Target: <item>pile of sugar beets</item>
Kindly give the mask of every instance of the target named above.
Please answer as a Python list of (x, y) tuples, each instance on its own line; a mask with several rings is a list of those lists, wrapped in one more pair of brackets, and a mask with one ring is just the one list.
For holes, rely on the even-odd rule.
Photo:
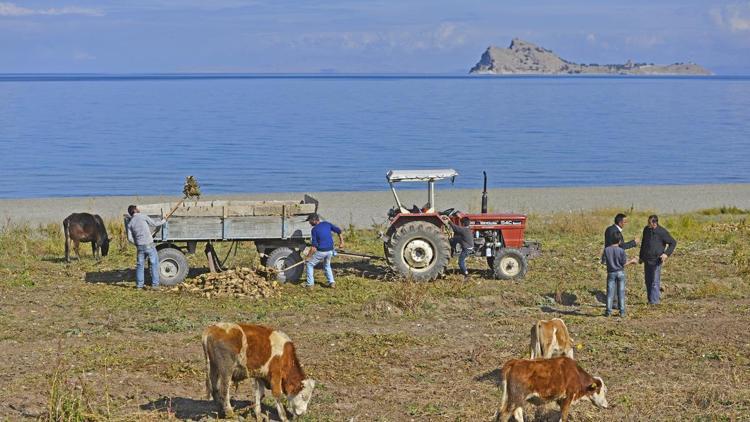
[[(204, 296), (208, 298), (215, 297), (232, 297), (265, 298), (275, 295), (279, 286), (276, 280), (276, 271), (263, 267), (255, 269), (244, 267), (239, 267), (218, 273), (209, 273), (203, 274), (196, 278), (187, 280), (183, 283), (173, 288), (174, 291), (186, 291)], [(192, 176), (187, 176), (183, 190), (184, 198), (198, 198), (202, 194), (196, 179)]]
[(172, 290), (185, 291), (201, 295), (208, 298), (214, 297), (259, 298), (265, 298), (277, 295), (279, 284), (276, 280), (276, 274), (273, 270), (263, 267), (255, 269), (244, 267), (239, 267), (222, 272), (202, 274), (195, 278), (186, 280)]

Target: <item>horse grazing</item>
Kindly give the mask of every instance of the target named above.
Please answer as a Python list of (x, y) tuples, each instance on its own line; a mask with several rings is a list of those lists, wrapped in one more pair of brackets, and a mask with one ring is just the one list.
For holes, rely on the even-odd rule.
[(65, 237), (65, 258), (66, 262), (70, 262), (69, 251), (69, 244), (72, 240), (76, 257), (80, 259), (79, 250), (79, 246), (80, 242), (91, 242), (93, 256), (98, 259), (101, 256), (107, 256), (109, 248), (109, 240), (105, 225), (102, 219), (99, 215), (94, 215), (86, 213), (73, 213), (63, 220), (63, 226)]

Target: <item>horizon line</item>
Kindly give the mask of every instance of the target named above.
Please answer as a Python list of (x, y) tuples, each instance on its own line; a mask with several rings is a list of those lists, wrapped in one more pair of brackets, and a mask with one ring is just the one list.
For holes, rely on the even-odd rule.
[(632, 78), (636, 79), (643, 78), (655, 79), (664, 78), (704, 79), (717, 78), (745, 78), (750, 77), (750, 73), (699, 75), (680, 74), (644, 75), (592, 74), (479, 74), (452, 72), (326, 72), (122, 72), (18, 72), (0, 73), (0, 81), (22, 81), (26, 79), (40, 81), (58, 79), (68, 79), (79, 77), (94, 79), (121, 78), (178, 78), (182, 77), (187, 79), (236, 78), (322, 78), (360, 78), (377, 77), (410, 78), (473, 78), (487, 79), (498, 78)]

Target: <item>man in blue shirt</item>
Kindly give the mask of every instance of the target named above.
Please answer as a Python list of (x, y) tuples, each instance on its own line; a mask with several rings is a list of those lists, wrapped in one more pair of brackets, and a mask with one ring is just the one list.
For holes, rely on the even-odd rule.
[(307, 220), (313, 227), (311, 231), (311, 240), (312, 246), (307, 256), (306, 270), (307, 276), (307, 282), (305, 287), (312, 288), (314, 285), (314, 267), (323, 260), (326, 277), (328, 282), (327, 286), (331, 288), (335, 288), (335, 282), (331, 266), (331, 260), (334, 255), (334, 242), (332, 233), (337, 233), (339, 240), (339, 247), (343, 249), (344, 241), (342, 230), (338, 227), (326, 221), (321, 222), (318, 214), (312, 213)]

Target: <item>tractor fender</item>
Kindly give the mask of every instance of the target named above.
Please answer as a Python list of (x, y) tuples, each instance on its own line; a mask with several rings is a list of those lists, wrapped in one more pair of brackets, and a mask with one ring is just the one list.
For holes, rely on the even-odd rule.
[(435, 213), (426, 213), (424, 214), (399, 214), (392, 220), (385, 235), (389, 238), (393, 234), (396, 229), (404, 224), (415, 221), (423, 221), (431, 223), (441, 228), (445, 227), (446, 223), (441, 219), (439, 214)]

